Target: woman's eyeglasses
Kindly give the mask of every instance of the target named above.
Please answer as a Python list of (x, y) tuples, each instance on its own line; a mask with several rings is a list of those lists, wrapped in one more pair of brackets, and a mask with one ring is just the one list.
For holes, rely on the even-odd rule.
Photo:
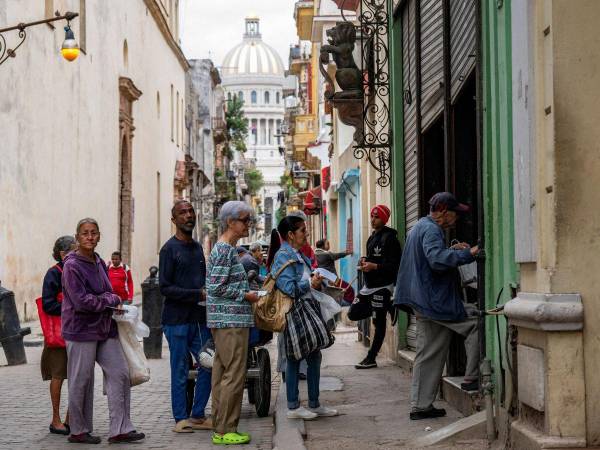
[(242, 219), (240, 218), (234, 220), (236, 220), (245, 224), (245, 225), (249, 225), (254, 223), (255, 222), (254, 218), (250, 217), (247, 217)]

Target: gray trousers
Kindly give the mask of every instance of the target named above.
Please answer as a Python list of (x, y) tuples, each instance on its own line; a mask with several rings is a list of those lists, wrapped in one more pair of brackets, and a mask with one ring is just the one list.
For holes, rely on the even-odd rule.
[(478, 380), (479, 352), (477, 318), (470, 317), (461, 322), (452, 322), (436, 321), (421, 317), (417, 319), (416, 355), (413, 369), (411, 391), (411, 407), (413, 411), (426, 410), (431, 408), (436, 396), (448, 354), (449, 347), (453, 331), (465, 337), (465, 347), (467, 358), (467, 364), (465, 376), (465, 380)]
[(103, 371), (110, 419), (109, 437), (131, 432), (135, 429), (130, 420), (130, 387), (129, 368), (118, 338), (112, 338), (104, 341), (91, 341), (83, 342), (67, 341), (68, 403), (71, 433), (76, 435), (93, 431), (94, 368), (97, 361)]

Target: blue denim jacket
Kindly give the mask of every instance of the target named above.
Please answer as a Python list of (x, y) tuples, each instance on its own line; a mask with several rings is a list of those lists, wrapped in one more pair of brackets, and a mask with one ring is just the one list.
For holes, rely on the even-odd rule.
[[(299, 299), (305, 294), (310, 291), (310, 281), (306, 280), (302, 281), (304, 269), (304, 265), (298, 260), (298, 256), (296, 252), (285, 240), (275, 255), (271, 268), (271, 275), (274, 276), (278, 271), (287, 261), (292, 260), (296, 262), (290, 265), (283, 270), (276, 282), (277, 288), (284, 293), (295, 299)], [(311, 267), (309, 259), (302, 255), (302, 259), (309, 269)]]
[(442, 228), (428, 216), (420, 219), (407, 236), (396, 284), (394, 304), (399, 305), (407, 305), (423, 316), (434, 320), (457, 321), (466, 319), (466, 315), (457, 280), (456, 267), (474, 261), (469, 249), (457, 250), (447, 248)]

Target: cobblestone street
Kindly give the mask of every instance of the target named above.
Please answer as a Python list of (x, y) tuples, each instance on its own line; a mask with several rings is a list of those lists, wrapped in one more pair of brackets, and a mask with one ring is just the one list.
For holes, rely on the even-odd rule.
[[(40, 366), (41, 347), (27, 347), (28, 364), (10, 367), (0, 366), (0, 420), (3, 425), (3, 430), (0, 434), (0, 449), (25, 449), (56, 450), (66, 448), (69, 444), (64, 436), (49, 434), (48, 427), (51, 417), (51, 408), (47, 382), (41, 381)], [(146, 433), (146, 439), (138, 444), (127, 444), (123, 446), (147, 449), (201, 449), (218, 448), (209, 443), (210, 431), (199, 431), (189, 434), (177, 434), (171, 431), (173, 424), (170, 408), (170, 388), (168, 350), (164, 348), (162, 360), (149, 360), (152, 376), (151, 382), (132, 388), (131, 418), (138, 431)], [(254, 409), (245, 398), (243, 406), (240, 430), (249, 432), (252, 436), (252, 443), (244, 448), (262, 450), (272, 449), (273, 417), (258, 418)], [(106, 399), (102, 394), (102, 374), (100, 368), (96, 365), (94, 416), (95, 434), (101, 437), (103, 441), (101, 445), (87, 446), (77, 446), (77, 448), (108, 448), (108, 412)], [(65, 387), (63, 394), (61, 412), (64, 418), (67, 401)], [(279, 382), (278, 378), (274, 378), (273, 389), (276, 391)], [(276, 351), (270, 350), (271, 356), (276, 355)], [(110, 448), (119, 448), (119, 445), (110, 445)], [(275, 397), (275, 392), (272, 398), (272, 404)]]

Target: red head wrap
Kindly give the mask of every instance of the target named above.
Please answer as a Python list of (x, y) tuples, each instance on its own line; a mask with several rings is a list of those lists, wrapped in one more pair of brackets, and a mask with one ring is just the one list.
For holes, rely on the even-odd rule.
[(372, 208), (372, 209), (370, 214), (372, 218), (375, 215), (379, 218), (384, 222), (384, 224), (388, 222), (389, 219), (391, 214), (390, 210), (387, 206), (383, 205), (376, 205), (376, 206)]

